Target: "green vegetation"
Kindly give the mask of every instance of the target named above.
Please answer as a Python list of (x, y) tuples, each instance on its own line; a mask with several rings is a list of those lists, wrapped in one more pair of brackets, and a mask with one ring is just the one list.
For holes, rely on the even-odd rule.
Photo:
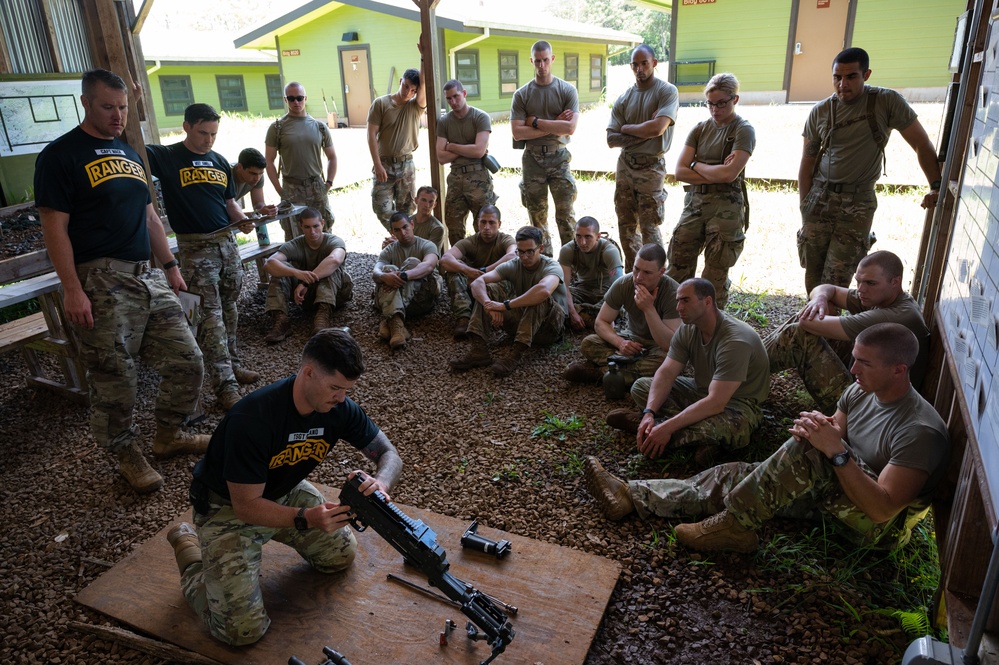
[(565, 441), (569, 436), (573, 436), (579, 430), (584, 427), (583, 418), (574, 414), (570, 415), (564, 419), (549, 412), (543, 411), (544, 418), (541, 424), (532, 429), (531, 437), (545, 439), (554, 438), (560, 441)]

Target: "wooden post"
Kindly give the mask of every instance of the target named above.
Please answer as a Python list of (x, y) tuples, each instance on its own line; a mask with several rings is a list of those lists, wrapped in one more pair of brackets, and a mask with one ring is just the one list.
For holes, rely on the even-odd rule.
[(421, 75), (425, 83), (427, 106), (428, 145), (430, 157), (430, 165), (431, 185), (440, 193), (437, 202), (436, 215), (438, 219), (444, 220), (445, 180), (443, 176), (443, 168), (436, 156), (439, 84), (437, 80), (435, 62), (440, 49), (435, 10), (439, 0), (413, 0), (420, 7), (421, 21), (421, 40), (423, 59)]

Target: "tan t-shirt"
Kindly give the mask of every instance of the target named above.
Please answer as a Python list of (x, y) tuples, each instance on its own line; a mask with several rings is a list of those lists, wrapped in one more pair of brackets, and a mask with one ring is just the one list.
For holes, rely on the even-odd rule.
[(904, 130), (918, 117), (900, 93), (890, 89), (865, 86), (865, 92), (853, 104), (844, 104), (835, 94), (818, 103), (811, 111), (804, 127), (803, 136), (811, 141), (822, 142), (833, 127), (827, 149), (820, 161), (816, 180), (837, 183), (864, 184), (876, 182), (882, 174), (882, 148), (876, 143), (867, 117), (868, 97), (872, 90), (878, 91), (874, 112), (876, 123), (886, 140), (892, 129)]
[[(570, 109), (578, 113), (579, 108), (577, 91), (574, 86), (554, 76), (552, 82), (546, 86), (540, 86), (533, 80), (520, 88), (514, 94), (511, 107), (511, 119), (524, 120), (531, 115), (542, 119), (553, 120), (566, 110)], [(561, 136), (548, 134), (539, 138), (526, 141), (527, 144), (548, 144), (555, 143), (568, 144), (570, 139), (569, 135)]]
[(850, 289), (847, 295), (846, 308), (850, 315), (842, 316), (840, 322), (845, 332), (852, 342), (865, 329), (879, 323), (892, 322), (903, 325), (915, 335), (919, 343), (919, 354), (915, 363), (910, 369), (910, 378), (914, 386), (920, 386), (924, 377), (929, 354), (930, 332), (925, 323), (920, 306), (909, 294), (903, 292), (888, 307), (866, 308), (861, 304), (856, 289)]
[[(614, 282), (605, 294), (604, 301), (608, 306), (616, 311), (625, 310), (628, 315), (628, 330), (634, 340), (647, 347), (656, 345), (644, 313), (636, 306), (634, 298), (634, 276), (628, 273)], [(678, 319), (679, 315), (676, 308), (676, 293), (678, 286), (676, 281), (664, 274), (660, 279), (655, 291), (654, 308), (662, 320)]]
[(574, 240), (563, 245), (559, 254), (559, 264), (572, 268), (572, 281), (587, 290), (606, 290), (611, 283), (610, 272), (616, 268), (623, 268), (623, 263), (620, 252), (615, 244), (606, 238), (600, 238), (596, 247), (589, 254), (579, 250)]
[(432, 242), (437, 248), (439, 257), (443, 255), (443, 246), (445, 234), (445, 228), (443, 224), (432, 215), (430, 215), (427, 221), (420, 223), (415, 222), (415, 216), (412, 218), (414, 235)]
[(564, 315), (567, 311), (566, 288), (564, 282), (561, 266), (553, 258), (542, 255), (539, 265), (532, 271), (525, 268), (519, 258), (515, 258), (497, 266), (496, 271), (501, 277), (511, 283), (513, 297), (521, 296), (548, 276), (554, 276), (558, 278), (558, 286), (550, 295), (561, 308)]
[(656, 78), (654, 83), (649, 89), (639, 90), (635, 85), (629, 88), (614, 102), (608, 129), (619, 133), (622, 126), (626, 124), (639, 124), (663, 116), (668, 117), (673, 121), (662, 135), (650, 138), (635, 145), (624, 147), (622, 151), (628, 154), (661, 155), (670, 148), (679, 105), (678, 89), (671, 83)]
[[(448, 113), (437, 122), (437, 135), (447, 141), (463, 145), (470, 145), (475, 143), (477, 134), (484, 131), (491, 132), (491, 120), (488, 114), (476, 108), (468, 106), (468, 111), (464, 118), (458, 118), (453, 111)], [(479, 163), (481, 159), (458, 156), (452, 163), (452, 167)]]
[(401, 105), (396, 105), (389, 94), (375, 99), (368, 112), (367, 123), (378, 125), (377, 142), (380, 157), (398, 157), (410, 154), (418, 148), (419, 119), (424, 110), (418, 106), (416, 97)]
[(382, 250), (378, 257), (376, 265), (389, 265), (400, 266), (409, 258), (418, 258), (421, 262), (429, 255), (439, 256), (438, 250), (431, 241), (415, 236), (413, 244), (407, 247), (397, 241), (392, 243)]
[[(695, 160), (710, 165), (722, 164), (727, 156), (735, 150), (743, 150), (751, 155), (755, 147), (755, 131), (748, 121), (736, 115), (734, 120), (726, 125), (719, 127), (710, 119), (697, 124), (691, 131), (684, 144), (695, 149)], [(740, 173), (739, 178), (743, 177), (744, 173)]]
[(280, 157), (280, 168), (282, 175), (299, 180), (304, 180), (313, 177), (325, 178), (322, 166), (322, 155), (325, 148), (332, 145), (331, 135), (326, 125), (310, 116), (293, 116), (286, 114), (270, 125), (265, 138), (265, 145), (276, 149)]
[(499, 232), (495, 240), (490, 243), (484, 242), (478, 233), (464, 238), (456, 243), (455, 248), (462, 253), (461, 261), (467, 265), (476, 268), (481, 268), (491, 265), (503, 257), (515, 242), (514, 238), (508, 234)]
[(316, 249), (310, 248), (302, 235), (281, 245), (278, 251), (286, 257), (288, 263), (300, 270), (313, 270), (336, 249), (347, 249), (344, 242), (340, 237), (324, 232), (320, 246)]

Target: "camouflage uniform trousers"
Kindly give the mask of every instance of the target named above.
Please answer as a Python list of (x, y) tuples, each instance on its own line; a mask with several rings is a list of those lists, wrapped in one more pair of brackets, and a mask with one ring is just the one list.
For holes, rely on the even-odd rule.
[[(471, 213), (473, 230), (478, 232), (477, 220), (480, 209), (486, 205), (494, 205), (498, 197), (494, 193), (491, 173), (483, 168), (472, 171), (477, 165), (461, 167), (452, 166), (447, 179), (447, 189), (445, 201), (445, 223), (448, 233), (448, 241), (451, 247), (467, 235), (466, 217)], [(464, 173), (460, 171), (464, 168), (469, 170)]]
[[(396, 314), (401, 314), (404, 319), (425, 314), (433, 310), (442, 288), (441, 278), (436, 271), (421, 279), (412, 279), (399, 288), (388, 287), (377, 283), (374, 292), (375, 305), (384, 319), (389, 319)], [(419, 259), (412, 257), (405, 261), (401, 267), (386, 265), (382, 267), (382, 272), (395, 272), (414, 269), (420, 263)]]
[(792, 368), (797, 370), (808, 392), (822, 412), (828, 415), (833, 413), (839, 398), (847, 387), (853, 383), (853, 377), (836, 352), (825, 338), (805, 331), (799, 325), (794, 316), (794, 321), (790, 321), (769, 335), (764, 341), (770, 364), (771, 374)]
[(599, 311), (603, 303), (605, 294), (613, 280), (608, 280), (603, 289), (597, 288), (586, 288), (580, 283), (570, 284), (567, 288), (571, 293), (574, 307), (578, 313), (588, 311), (595, 317)]
[[(847, 497), (825, 455), (806, 442), (791, 438), (765, 461), (758, 463), (733, 462), (713, 467), (687, 479), (661, 479), (629, 481), (629, 489), (639, 515), (647, 519), (650, 515), (698, 519), (727, 509), (743, 526), (756, 530), (772, 517), (818, 520), (830, 516), (847, 527), (845, 535), (857, 545), (896, 549), (908, 542), (913, 527), (926, 516), (929, 508), (912, 505), (887, 522), (875, 523)], [(878, 475), (851, 451), (852, 456), (864, 473), (876, 480)]]
[[(324, 232), (330, 232), (335, 221), (335, 217), (330, 207), (328, 190), (322, 176), (314, 176), (304, 181), (300, 182), (285, 178), (282, 184), (283, 191), (281, 199), (290, 201), (298, 205), (304, 205), (317, 209), (322, 215), (324, 222)], [(299, 222), (299, 216), (280, 219), (281, 226), (284, 231), (286, 242), (302, 234)]]
[(387, 173), (387, 181), (379, 182), (373, 178), (372, 193), (372, 207), (380, 222), (387, 231), (391, 232), (390, 219), (394, 212), (404, 212), (410, 215), (415, 210), (416, 172), (412, 156), (408, 155), (404, 158), (381, 159), (381, 163)]
[[(330, 534), (318, 529), (299, 531), (293, 527), (275, 528), (250, 525), (237, 518), (231, 505), (215, 502), (222, 499), (214, 494), (208, 514), (194, 513), (202, 554), (202, 562), (189, 565), (181, 575), (181, 587), (188, 604), (207, 626), (212, 636), (228, 645), (239, 646), (254, 643), (264, 635), (270, 624), (263, 602), (259, 580), (263, 545), (271, 539), (293, 548), (315, 569), (322, 573), (330, 574), (344, 570), (352, 564), (358, 544), (347, 526)], [(286, 495), (276, 500), (281, 506), (312, 507), (326, 501), (315, 487), (303, 480)]]
[[(471, 295), (468, 277), (461, 273), (446, 272), (445, 276), (451, 307), (452, 316), (456, 319), (471, 317), (474, 303), (474, 299)], [(505, 297), (505, 289), (502, 282), (485, 285), (490, 299), (502, 301)]]
[(659, 227), (664, 222), (664, 207), (667, 196), (664, 186), (666, 171), (665, 160), (661, 157), (639, 168), (633, 168), (623, 153), (619, 157), (616, 172), (614, 202), (619, 228), (619, 235), (624, 256), (626, 274), (631, 271), (638, 252), (643, 245), (653, 243), (664, 245)]
[(238, 246), (231, 233), (220, 238), (208, 240), (185, 234), (177, 234), (180, 269), (190, 293), (201, 295), (202, 301), (200, 321), (197, 333), (197, 340), (203, 354), (205, 366), (216, 394), (237, 386), (233, 368), (239, 366), (236, 335), (238, 319), (237, 302), (242, 288), (243, 272)]
[[(303, 302), (303, 306), (307, 307), (320, 304), (328, 304), (334, 309), (344, 306), (353, 297), (353, 284), (351, 276), (341, 266), (331, 275), (312, 284), (306, 284), (307, 289)], [(289, 310), (289, 303), (293, 302), (294, 291), (299, 282), (294, 277), (272, 277), (269, 284), (265, 307), (265, 311), (274, 311), (281, 312), (287, 315)]]
[(877, 199), (874, 190), (851, 193), (835, 193), (817, 184), (807, 194), (801, 206), (802, 226), (797, 233), (797, 245), (800, 262), (805, 271), (806, 293), (821, 284), (830, 284), (846, 288), (850, 285), (860, 260), (866, 255), (870, 247), (870, 232), (877, 207)]
[[(762, 411), (760, 407), (743, 401), (731, 399), (722, 413), (707, 418), (674, 432), (667, 447), (686, 447), (706, 445), (717, 445), (730, 450), (742, 448), (749, 444), (752, 433), (762, 419)], [(706, 393), (697, 389), (693, 379), (681, 376), (677, 377), (666, 402), (655, 413), (656, 424), (676, 415), (693, 403), (705, 397)], [(647, 406), (652, 379), (643, 377), (636, 380), (631, 389), (631, 397), (641, 410)]]
[(700, 252), (704, 251), (704, 267), (701, 276), (713, 283), (717, 294), (716, 303), (720, 309), (724, 309), (728, 299), (728, 291), (731, 283), (728, 277), (728, 270), (735, 265), (744, 248), (745, 236), (745, 200), (740, 188), (733, 187), (729, 192), (687, 192), (685, 196), (685, 206), (678, 223), (674, 229), (667, 252), (669, 267), (667, 274), (679, 283), (694, 277)]
[(522, 203), (527, 210), (531, 224), (543, 232), (543, 253), (549, 256), (553, 256), (553, 247), (548, 228), (548, 193), (550, 188), (555, 205), (555, 217), (560, 240), (560, 246), (574, 239), (575, 231), (575, 222), (573, 206), (577, 196), (577, 186), (570, 169), (571, 155), (567, 149), (563, 147), (542, 153), (542, 146), (533, 148), (529, 146), (524, 149), (522, 160), (522, 180), (520, 186)]
[[(619, 364), (619, 371), (625, 379), (626, 385), (632, 384), (641, 377), (652, 377), (665, 360), (667, 352), (657, 346), (654, 341), (636, 337), (629, 331), (620, 332), (620, 337), (637, 342), (647, 349), (647, 353), (633, 362), (623, 364)], [(598, 366), (601, 370), (606, 372), (609, 356), (617, 354), (618, 350), (597, 334), (590, 334), (583, 339), (580, 345), (580, 351), (584, 358)], [(644, 402), (641, 407), (646, 407)]]
[[(534, 306), (504, 310), (502, 328), (518, 342), (528, 346), (549, 345), (561, 339), (565, 325), (565, 313), (555, 300), (550, 296), (545, 300)], [(468, 333), (476, 335), (488, 341), (492, 327), (491, 318), (488, 311), (476, 300), (468, 328)], [(504, 299), (513, 296), (506, 287), (499, 296)]]
[(157, 425), (170, 430), (179, 427), (196, 411), (203, 378), (202, 354), (196, 343), (179, 302), (160, 270), (148, 270), (136, 275), (104, 268), (89, 267), (92, 263), (77, 265), (77, 273), (92, 307), (94, 327), (90, 329), (70, 324), (79, 344), (82, 363), (86, 364), (91, 406), (90, 422), (94, 438), (99, 445), (114, 454), (139, 440), (139, 433), (132, 421), (137, 387), (137, 357), (140, 356), (159, 373), (160, 379), (154, 414)]

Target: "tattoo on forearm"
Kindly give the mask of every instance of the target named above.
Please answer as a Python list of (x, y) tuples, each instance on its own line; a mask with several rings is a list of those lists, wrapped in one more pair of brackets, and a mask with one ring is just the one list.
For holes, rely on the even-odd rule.
[(805, 145), (804, 150), (804, 155), (807, 157), (813, 158), (817, 156), (819, 151), (820, 145), (817, 141), (811, 141)]

